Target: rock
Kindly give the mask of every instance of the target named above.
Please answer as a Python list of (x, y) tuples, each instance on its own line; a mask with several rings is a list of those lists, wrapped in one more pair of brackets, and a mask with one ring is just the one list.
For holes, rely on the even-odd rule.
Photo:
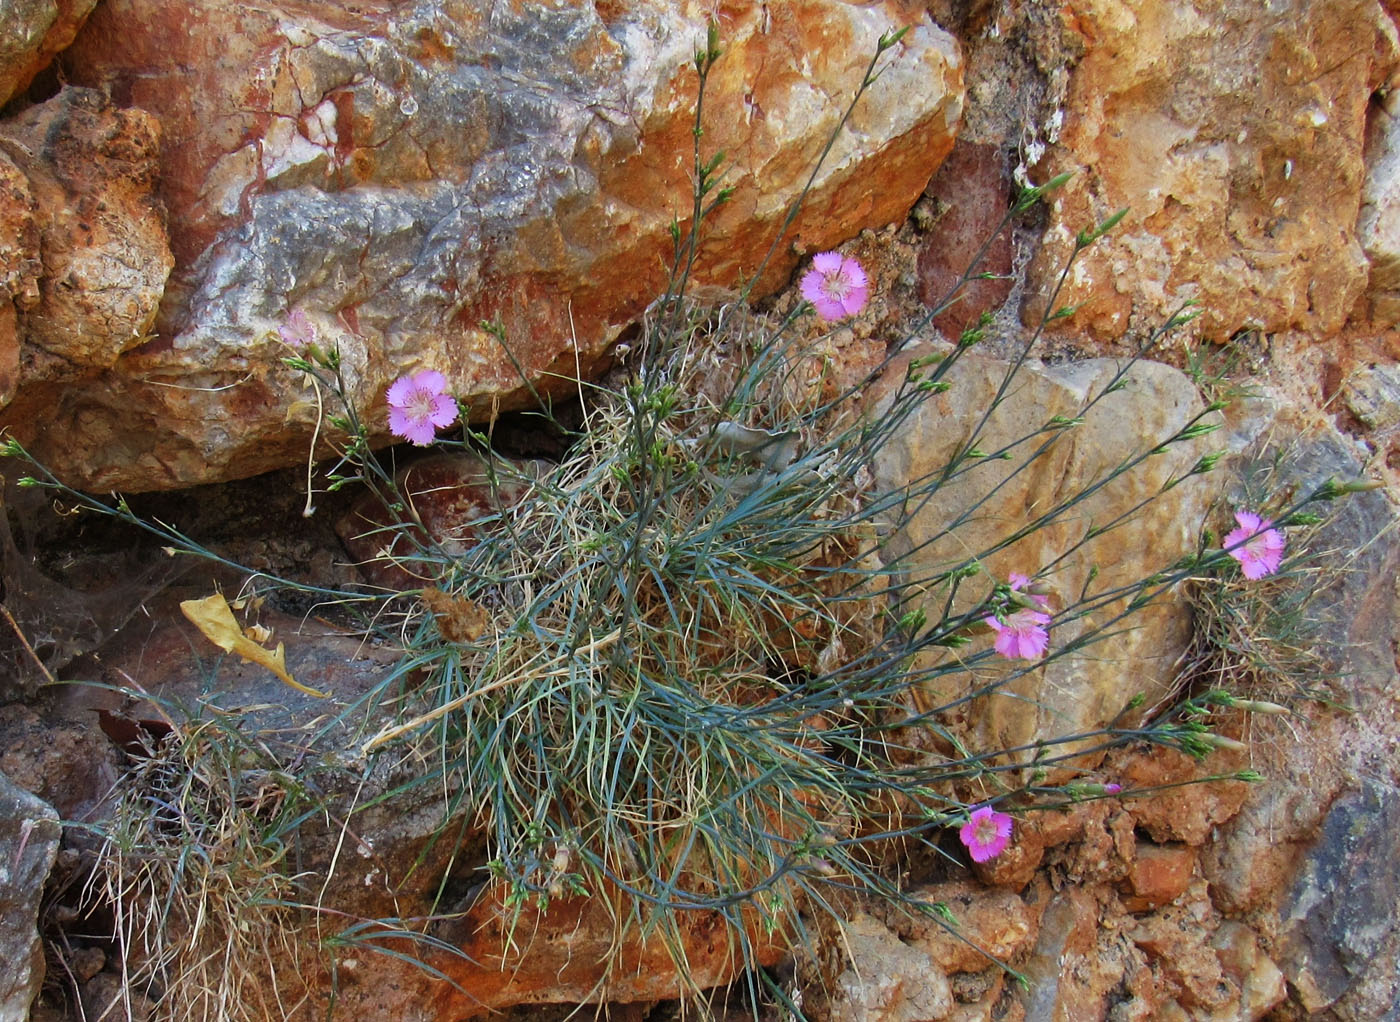
[(1197, 880), (1177, 905), (1138, 920), (1128, 932), (1128, 936), (1147, 956), (1161, 976), (1171, 999), (1186, 1009), (1220, 1010), (1238, 999), (1239, 991), (1224, 973), (1215, 950), (1207, 941), (1219, 920), (1210, 903), (1205, 882)]
[[(691, 990), (732, 983), (744, 969), (744, 956), (753, 956), (749, 964), (770, 968), (783, 957), (784, 948), (750, 917), (746, 948), (741, 954), (737, 936), (718, 911), (679, 912), (674, 916), (676, 949), (655, 932), (643, 934), (620, 892), (594, 889), (588, 896), (553, 900), (545, 912), (527, 904), (519, 916), (505, 902), (506, 886), (492, 884), (459, 920), (451, 920), (437, 935), (457, 945), (460, 954), (433, 960), (458, 985), (455, 989), (438, 984), (431, 1002), (436, 1020), (472, 1018), (490, 1009), (518, 1004), (644, 1002), (678, 997)], [(684, 970), (672, 958), (673, 949), (687, 956)], [(342, 1019), (366, 1018), (345, 1006)], [(392, 974), (408, 979), (409, 970), (399, 966)]]
[[(1256, 721), (1255, 764), (1267, 780), (1252, 786), (1237, 818), (1220, 824), (1215, 840), (1202, 851), (1202, 870), (1221, 909), (1258, 921), (1302, 1011), (1328, 1011), (1343, 1019), (1379, 1018), (1392, 1008), (1400, 980), (1394, 950), (1400, 942), (1391, 907), (1396, 895), (1386, 889), (1393, 878), (1375, 873), (1400, 850), (1400, 825), (1391, 794), (1397, 781), (1394, 748), (1400, 737), (1395, 712), (1396, 575), (1400, 572), (1400, 543), (1394, 535), (1395, 510), (1391, 496), (1365, 491), (1320, 509), (1329, 516), (1309, 544), (1320, 556), (1315, 574), (1302, 579), (1315, 593), (1305, 612), (1319, 627), (1309, 640), (1322, 656), (1318, 667), (1332, 677), (1315, 679), (1355, 712), (1334, 712), (1315, 704), (1300, 703), (1298, 723), (1270, 728)], [(1330, 476), (1348, 480), (1362, 474), (1360, 446), (1268, 391), (1243, 407), (1227, 436), (1241, 454), (1241, 475), (1251, 466), (1278, 464), (1273, 484), (1305, 493)], [(1364, 898), (1337, 894), (1367, 889)], [(1346, 551), (1339, 561), (1329, 552)]]
[(1124, 908), (1130, 912), (1142, 912), (1158, 908), (1171, 902), (1185, 892), (1194, 874), (1197, 857), (1194, 849), (1183, 845), (1161, 845), (1138, 843), (1130, 874), (1126, 883), (1127, 895), (1124, 899)]
[(38, 279), (40, 267), (38, 227), (35, 222), (35, 201), (26, 177), (0, 147), (0, 408), (12, 399), (19, 384), (21, 343), (20, 314), (37, 304), (39, 297)]
[(0, 972), (0, 1022), (24, 1022), (44, 979), (44, 958), (36, 924), (46, 878), (56, 856), (61, 833), (58, 814), (42, 800), (15, 785), (7, 776), (0, 772), (0, 960), (7, 964)]
[(1359, 369), (1349, 376), (1345, 384), (1344, 397), (1347, 407), (1361, 423), (1380, 434), (1377, 439), (1383, 442), (1400, 427), (1400, 366), (1374, 364)]
[[(527, 493), (528, 482), (517, 465), (499, 459), (493, 464), (470, 452), (453, 451), (420, 457), (395, 473), (395, 484), (419, 526), (396, 532), (389, 532), (393, 517), (382, 501), (369, 492), (357, 499), (348, 512), (336, 522), (336, 530), (362, 573), (378, 587), (400, 590), (415, 589), (441, 581), (438, 576), (451, 559), (462, 555)], [(423, 543), (427, 551), (420, 556), (413, 549), (412, 542)]]
[[(683, 912), (676, 933), (690, 970), (683, 974), (670, 955), (676, 947), (639, 929), (620, 891), (592, 888), (586, 896), (551, 899), (548, 907), (508, 902), (510, 887), (488, 875), (486, 836), (473, 829), (471, 817), (448, 820), (442, 784), (421, 784), (424, 767), (395, 755), (367, 761), (361, 753), (367, 705), (388, 719), (405, 678), (393, 675), (400, 651), (305, 615), (280, 612), (268, 605), (238, 613), (239, 625), (260, 625), (272, 633), (265, 643), (285, 642), (287, 670), (298, 682), (329, 693), (323, 699), (292, 689), (264, 668), (221, 653), (172, 607), (190, 593), (175, 589), (147, 603), (151, 620), (118, 636), (82, 667), (104, 684), (64, 687), (55, 707), (70, 719), (97, 715), (109, 738), (142, 758), (174, 727), (183, 727), (208, 758), (241, 749), (244, 768), (230, 784), (250, 802), (275, 802), (290, 776), (316, 793), (315, 810), (275, 839), (294, 849), (305, 897), (313, 897), (337, 923), (330, 939), (315, 920), (303, 927), (294, 915), (249, 907), (238, 925), (277, 925), (279, 947), (300, 949), (237, 965), (284, 1002), (315, 1006), (298, 1010), (339, 1020), (390, 1018), (416, 1022), (471, 1018), (516, 1004), (650, 1001), (681, 996), (688, 989), (728, 984), (747, 964), (774, 965), (785, 946), (753, 919), (743, 953), (727, 919), (718, 912)], [(42, 732), (32, 713), (14, 713), (13, 726), (0, 726), (0, 739), (10, 744), (0, 766), (24, 765), (45, 784), (56, 783), (55, 762), (64, 757), (83, 791), (102, 758), (71, 743), (75, 724)], [(369, 920), (406, 918), (427, 934), (431, 942), (379, 935)], [(326, 940), (332, 955), (312, 966), (297, 954)], [(234, 925), (212, 902), (210, 928)], [(423, 957), (434, 972), (395, 954)], [(99, 973), (89, 985), (101, 993), (107, 973)], [(52, 756), (40, 743), (45, 732), (52, 739)], [(95, 823), (112, 818), (110, 800)], [(352, 844), (342, 828), (353, 818)]]
[[(1018, 969), (1027, 979), (1029, 985), (1017, 993), (1028, 1020), (1052, 1022), (1097, 1019), (1102, 1017), (1103, 996), (1085, 983), (1083, 964), (1094, 950), (1097, 912), (1092, 896), (1084, 890), (1071, 887), (1050, 897), (1043, 911), (1039, 933), (1030, 957)], [(1113, 964), (1100, 957), (1096, 963), (1099, 968), (1113, 969)], [(1116, 974), (1121, 977), (1121, 965)]]
[(937, 203), (937, 210), (928, 226), (929, 235), (918, 257), (919, 296), (930, 308), (947, 299), (985, 243), (988, 247), (974, 272), (996, 274), (995, 279), (971, 280), (959, 294), (956, 303), (933, 319), (933, 326), (954, 342), (965, 328), (977, 325), (980, 316), (1000, 306), (1012, 289), (1012, 244), (1009, 229), (1001, 231), (989, 241), (988, 235), (999, 222), (1009, 204), (1011, 182), (1002, 152), (996, 147), (960, 139), (929, 184), (925, 194)]
[[(33, 387), (3, 419), (64, 477), (91, 489), (154, 489), (249, 475), (303, 458), (313, 425), (301, 411), (286, 421), (299, 393), (271, 331), (296, 307), (345, 352), (352, 401), (374, 427), (376, 444), (387, 440), (383, 392), (391, 379), (417, 366), (441, 369), (474, 417), (527, 401), (516, 367), (480, 322), (500, 318), (517, 364), (544, 389), (566, 385), (554, 374), (594, 373), (608, 345), (663, 289), (672, 215), (690, 208), (696, 45), (704, 39), (704, 11), (653, 0), (624, 5), (553, 5), (546, 10), (419, 1), (381, 12), (358, 5), (190, 5), (169, 0), (116, 0), (100, 7), (66, 60), (71, 77), (158, 117), (167, 143), (162, 179), (177, 265), (163, 302), (156, 339), (123, 357), (114, 373), (97, 381)], [(725, 151), (733, 197), (714, 216), (697, 280), (730, 284), (755, 273), (883, 35), (909, 23), (905, 4), (836, 5), (804, 2), (726, 9), (720, 60), (706, 97), (705, 151)], [(823, 164), (789, 239), (810, 253), (870, 227), (902, 219), (951, 144), (962, 103), (959, 54), (952, 38), (925, 20), (913, 22)], [(754, 293), (768, 293), (787, 279), (799, 257), (786, 241), (776, 247)], [(75, 428), (41, 435), (31, 426), (35, 412), (62, 405)]]
[[(108, 554), (104, 561), (86, 560), (70, 578), (36, 558), (35, 516), (52, 514), (51, 504), (39, 490), (12, 486), (4, 499), (4, 513), (0, 515), (0, 573), (3, 577), (4, 607), (12, 619), (0, 633), (0, 703), (33, 696), (41, 683), (47, 683), (78, 655), (94, 650), (106, 641), (141, 608), (142, 601), (163, 586), (173, 573), (170, 563), (152, 566), (135, 564), (136, 559)], [(69, 558), (70, 567), (78, 558)]]
[(1154, 841), (1163, 844), (1180, 842), (1192, 847), (1200, 846), (1214, 836), (1215, 828), (1236, 816), (1251, 793), (1249, 783), (1240, 781), (1217, 781), (1198, 783), (1202, 778), (1217, 774), (1227, 774), (1246, 765), (1240, 753), (1216, 751), (1202, 763), (1174, 749), (1152, 748), (1136, 750), (1118, 760), (1118, 775), (1125, 789), (1150, 789), (1162, 786), (1165, 790), (1151, 791), (1145, 796), (1125, 799), (1125, 804), (1137, 826)]
[[(103, 819), (121, 775), (120, 764), (111, 744), (98, 728), (96, 719), (47, 722), (29, 707), (13, 703), (0, 708), (0, 769), (11, 781), (54, 808), (59, 818), (83, 824)], [(77, 827), (65, 837), (66, 845), (92, 847), (97, 840)]]
[[(53, 98), (0, 125), (0, 145), (27, 181), (30, 209), (42, 261), (37, 302), (30, 301), (35, 284), (32, 272), (22, 274), (18, 290), (13, 283), (8, 289), (21, 298), (20, 331), (27, 348), (22, 384), (35, 385), (111, 367), (123, 352), (143, 342), (154, 318), (172, 263), (161, 204), (155, 193), (160, 145), (159, 123), (145, 111), (115, 108), (94, 90), (66, 88)], [(24, 410), (39, 423), (53, 420), (30, 407)], [(22, 252), (23, 264), (32, 264), (32, 253)]]
[(149, 1022), (155, 1015), (156, 1007), (150, 998), (138, 992), (129, 990), (122, 975), (116, 972), (101, 972), (82, 985), (80, 992), (82, 1017), (91, 1022)]
[(1367, 286), (1368, 262), (1356, 233), (1365, 175), (1363, 139), (1369, 100), (1397, 63), (1396, 30), (1376, 0), (1297, 0), (1281, 7), (1231, 0), (1192, 5), (1092, 0), (1063, 10), (1063, 30), (1076, 37), (1083, 56), (1070, 70), (1062, 105), (1050, 117), (1063, 127), (1033, 176), (1041, 182), (1068, 170), (1077, 175), (1050, 199), (1050, 221), (1028, 274), (1025, 321), (1039, 321), (1076, 236), (1124, 208), (1130, 210), (1121, 224), (1081, 258), (1054, 305), (1086, 303), (1072, 324), (1105, 339), (1152, 327), (1189, 298), (1203, 303), (1199, 333), (1222, 340), (1243, 329), (1333, 331), (1344, 323)]
[[(1023, 468), (1022, 462), (1037, 440), (1014, 448), (1012, 461), (987, 459), (939, 488), (903, 530), (903, 540), (919, 551), (909, 560), (913, 574), (931, 573), (975, 555), (992, 578), (1005, 579), (1012, 571), (1034, 576), (1048, 565), (1051, 609), (1062, 612), (1087, 585), (1095, 592), (1144, 579), (1193, 549), (1210, 497), (1201, 477), (1189, 479), (1149, 501), (1169, 479), (1185, 476), (1207, 448), (1201, 440), (1177, 443), (1101, 489), (1063, 518), (1000, 551), (996, 546), (1054, 503), (1081, 492), (1134, 453), (1154, 449), (1201, 411), (1200, 399), (1187, 377), (1160, 364), (1140, 362), (1124, 377), (1125, 388), (1108, 395), (1087, 412), (1084, 423), (1060, 432), (1057, 442)], [(950, 721), (976, 750), (1004, 749), (1097, 728), (1116, 716), (1137, 693), (1151, 705), (1169, 693), (1188, 624), (1180, 609), (1161, 604), (1134, 612), (1128, 630), (1090, 646), (1086, 656), (1063, 657), (1004, 683), (1000, 691), (949, 714)], [(892, 437), (874, 468), (878, 486), (895, 488), (940, 470), (987, 413), (1007, 371), (1007, 363), (971, 356), (963, 358), (946, 377), (952, 389), (929, 397), (898, 435)], [(992, 453), (1042, 427), (1055, 415), (1074, 419), (1114, 378), (1120, 363), (1092, 360), (1048, 367), (1029, 362), (1014, 380), (1010, 397), (992, 412), (977, 442)], [(960, 669), (922, 684), (921, 703), (930, 708), (953, 702), (1002, 675), (1002, 663), (981, 662), (974, 671)], [(1093, 524), (1100, 525), (1142, 501), (1149, 502), (1124, 525), (1087, 541), (1073, 556), (1058, 560)], [(1069, 642), (1086, 630), (1083, 618), (1051, 628), (1051, 647)], [(931, 621), (943, 612), (941, 590), (926, 607)], [(979, 599), (991, 585), (983, 575), (968, 583)], [(939, 660), (924, 653), (916, 666), (928, 670)], [(1096, 610), (1094, 620), (1106, 624), (1114, 610)], [(904, 376), (898, 365), (890, 379)], [(994, 507), (982, 502), (994, 493)]]
[(1370, 266), (1367, 290), (1367, 318), (1377, 326), (1388, 327), (1400, 321), (1400, 119), (1400, 93), (1394, 90), (1400, 82), (1393, 74), (1371, 110), (1365, 137), (1365, 160), (1366, 172), (1357, 227), (1359, 237)]
[(1287, 997), (1287, 988), (1284, 976), (1272, 959), (1260, 949), (1256, 934), (1238, 921), (1223, 920), (1211, 940), (1225, 974), (1240, 990), (1239, 1012), (1234, 1016), (1246, 1022), (1252, 1022), (1263, 1017)]
[(909, 893), (912, 898), (929, 905), (944, 904), (956, 921), (953, 932), (936, 921), (917, 915), (899, 915), (890, 920), (903, 941), (927, 955), (943, 974), (979, 972), (996, 962), (1007, 963), (1017, 959), (1034, 941), (1039, 923), (1037, 909), (1009, 890), (989, 890), (967, 880), (921, 887)]
[[(1400, 857), (1400, 806), (1391, 787), (1364, 783), (1360, 791), (1337, 800), (1325, 818), (1319, 840), (1305, 855), (1281, 908), (1288, 935), (1280, 961), (1307, 1012), (1320, 1012), (1338, 1000), (1374, 965), (1397, 926), (1394, 908), (1400, 901), (1400, 878), (1393, 866)], [(1397, 976), (1393, 957), (1390, 963), (1391, 976)], [(1363, 896), (1353, 896), (1347, 892), (1365, 892)]]
[(952, 1008), (952, 997), (948, 979), (926, 953), (904, 943), (881, 922), (863, 913), (843, 925), (841, 941), (850, 963), (837, 979), (829, 1016), (833, 1022), (936, 1022), (947, 1017)]
[(0, 107), (27, 87), (35, 75), (49, 63), (55, 55), (70, 43), (97, 0), (13, 0), (0, 8)]

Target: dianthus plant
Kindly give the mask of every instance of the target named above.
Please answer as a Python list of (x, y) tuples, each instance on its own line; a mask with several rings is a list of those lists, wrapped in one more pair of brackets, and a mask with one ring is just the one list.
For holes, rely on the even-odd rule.
[[(384, 395), (392, 432), (412, 442), (473, 450), (496, 480), (514, 476), (513, 497), (475, 525), (475, 542), (451, 549), (425, 528), (372, 447), (382, 438), (349, 396), (334, 343), (318, 342), (303, 311), (282, 324), (289, 364), (340, 405), (325, 421), (336, 455), (329, 484), (364, 486), (385, 504), (387, 532), (407, 539), (380, 554), (429, 585), (383, 596), (376, 622), (405, 647), (405, 666), (362, 701), (365, 762), (415, 763), (418, 774), (379, 800), (440, 798), (441, 839), (460, 841), (454, 883), (495, 885), (515, 912), (562, 897), (603, 897), (623, 924), (636, 923), (678, 948), (680, 920), (701, 909), (727, 920), (740, 950), (800, 931), (804, 909), (825, 905), (833, 889), (903, 898), (883, 845), (925, 843), (954, 867), (994, 859), (1015, 839), (1015, 820), (1039, 808), (1120, 791), (1074, 776), (1110, 746), (1150, 740), (1205, 755), (1210, 721), (1166, 714), (1144, 721), (1127, 706), (1109, 725), (1016, 748), (966, 749), (947, 721), (964, 708), (1126, 626), (1132, 615), (1188, 577), (1238, 560), (1248, 577), (1270, 570), (1302, 503), (1238, 519), (1243, 533), (1138, 579), (1051, 600), (1045, 585), (1056, 565), (1025, 563), (1003, 578), (985, 566), (1036, 530), (1068, 528), (1090, 494), (1170, 447), (1215, 429), (1215, 404), (1074, 493), (1047, 496), (1013, 531), (938, 565), (923, 564), (900, 541), (907, 523), (944, 487), (994, 463), (1028, 465), (1052, 451), (1127, 378), (1131, 360), (1074, 415), (1032, 424), (1018, 441), (984, 451), (978, 445), (987, 416), (941, 468), (881, 490), (869, 471), (929, 398), (946, 390), (987, 324), (975, 323), (953, 343), (909, 352), (898, 342), (863, 377), (830, 381), (805, 337), (812, 323), (858, 316), (876, 287), (854, 256), (825, 251), (803, 270), (802, 301), (781, 321), (755, 314), (743, 303), (707, 307), (687, 294), (706, 215), (727, 199), (718, 159), (702, 153), (704, 84), (720, 53), (713, 33), (700, 52), (691, 216), (673, 227), (673, 274), (626, 359), (609, 382), (581, 382), (587, 423), (560, 460), (526, 479), (469, 429), (459, 440), (441, 432), (458, 412), (446, 378), (430, 367), (402, 376)], [(1007, 367), (992, 408), (1016, 399), (1013, 383), (1046, 325), (1068, 312), (1051, 310)], [(1020, 193), (999, 230), (1035, 206), (1059, 179)], [(81, 497), (39, 467), (28, 480), (119, 515), (130, 511)], [(949, 528), (998, 509), (993, 483)], [(883, 39), (860, 88), (867, 88), (899, 34)], [(1077, 237), (1075, 257), (1115, 224), (1115, 217)], [(916, 337), (957, 298), (958, 289), (914, 327)], [(873, 383), (894, 379), (879, 402), (864, 399)], [(932, 706), (919, 694), (952, 690), (962, 694)], [(498, 324), (485, 324), (509, 355), (512, 340)], [(1191, 317), (1183, 310), (1145, 343)], [(1216, 459), (1203, 456), (1189, 474), (1208, 472)], [(143, 521), (172, 543), (185, 537)]]

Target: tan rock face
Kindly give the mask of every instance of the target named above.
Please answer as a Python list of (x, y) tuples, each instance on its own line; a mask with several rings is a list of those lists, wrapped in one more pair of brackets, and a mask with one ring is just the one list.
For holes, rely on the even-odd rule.
[[(123, 357), (111, 377), (59, 390), (41, 387), (5, 420), (18, 427), (38, 409), (59, 407), (74, 429), (26, 437), (63, 476), (93, 488), (152, 489), (251, 474), (304, 457), (310, 422), (284, 423), (297, 391), (270, 333), (297, 306), (345, 350), (355, 404), (383, 429), (383, 390), (400, 373), (419, 367), (439, 368), (478, 415), (496, 398), (519, 400), (519, 374), (480, 321), (503, 320), (515, 360), (531, 375), (592, 369), (608, 343), (661, 291), (671, 259), (670, 222), (689, 219), (696, 76), (692, 62), (711, 4), (551, 5), (409, 4), (386, 11), (358, 6), (187, 4), (166, 0), (118, 0), (104, 5), (68, 55), (70, 75), (158, 118), (166, 132), (162, 182), (177, 265), (162, 305), (158, 339)], [(759, 293), (786, 281), (798, 258), (793, 243), (810, 252), (904, 215), (951, 144), (962, 101), (959, 54), (951, 37), (923, 19), (884, 58), (888, 68), (866, 95), (817, 174), (805, 210), (764, 268), (763, 257), (859, 83), (880, 36), (911, 22), (909, 7), (892, 1), (866, 6), (809, 2), (725, 8), (721, 21), (722, 56), (706, 92), (704, 151), (725, 151), (733, 197), (715, 213), (712, 232), (725, 240), (700, 263), (699, 278), (729, 284), (760, 271)]]
[(1400, 118), (1400, 94), (1394, 91), (1395, 78), (1391, 79), (1384, 98), (1372, 106), (1367, 127), (1365, 154), (1366, 174), (1358, 226), (1360, 238), (1370, 264), (1365, 315), (1378, 326), (1391, 326), (1400, 320)]
[(1395, 29), (1375, 0), (1300, 0), (1283, 8), (1239, 0), (1190, 5), (1139, 0), (1090, 0), (1064, 8), (1064, 28), (1082, 41), (1083, 59), (1070, 71), (1058, 139), (1035, 172), (1038, 181), (1068, 170), (1077, 175), (1052, 202), (1051, 221), (1029, 275), (1026, 315), (1038, 319), (1078, 230), (1087, 229), (1125, 206), (1131, 210), (1116, 232), (1086, 255), (1055, 304), (1088, 302), (1077, 321), (1104, 339), (1161, 320), (1188, 297), (1204, 303), (1201, 331), (1220, 340), (1242, 329), (1327, 331), (1340, 327), (1367, 285), (1368, 265), (1355, 231), (1364, 175), (1363, 142), (1368, 100), (1396, 65)]
[[(1051, 610), (1058, 612), (1073, 604), (1081, 591), (1102, 592), (1149, 576), (1193, 548), (1210, 496), (1200, 476), (1153, 497), (1170, 478), (1185, 475), (1208, 448), (1201, 439), (1171, 445), (1005, 550), (997, 547), (1060, 502), (1089, 488), (1136, 452), (1151, 451), (1188, 423), (1202, 405), (1186, 376), (1160, 364), (1140, 363), (1127, 374), (1122, 389), (1102, 397), (1119, 368), (1109, 359), (1049, 367), (1029, 366), (1014, 379), (1014, 397), (991, 411), (976, 441), (984, 452), (995, 452), (1036, 432), (1057, 415), (1068, 419), (1084, 414), (1084, 423), (1066, 430), (1034, 460), (1028, 457), (1049, 435), (1044, 433), (1011, 449), (1014, 459), (979, 461), (941, 487), (906, 527), (906, 538), (920, 550), (911, 561), (922, 575), (976, 554), (991, 577), (1004, 580), (1012, 571), (1034, 577), (1047, 568)], [(1175, 656), (1188, 625), (1181, 611), (1163, 604), (1135, 612), (1129, 630), (1092, 645), (1085, 656), (1066, 657), (1006, 681), (997, 692), (959, 708), (950, 720), (980, 750), (1009, 748), (1102, 726), (1140, 692), (1151, 706), (1170, 690)], [(929, 399), (885, 449), (875, 470), (879, 484), (891, 487), (941, 471), (959, 447), (969, 443), (1002, 384), (1008, 364), (966, 356), (947, 376), (952, 388)], [(926, 684), (927, 708), (944, 705), (1004, 676), (1008, 662), (998, 660), (948, 675), (948, 682)], [(1051, 646), (1059, 646), (1101, 625), (1122, 609), (1121, 602), (1051, 628)], [(1125, 525), (1084, 541), (1088, 530), (1146, 502)], [(971, 582), (979, 599), (992, 582), (981, 576)], [(942, 611), (941, 593), (926, 608), (931, 619)]]
[(47, 65), (59, 51), (68, 45), (95, 4), (97, 0), (12, 0), (0, 8), (0, 106), (27, 87), (35, 75)]
[(849, 966), (837, 979), (831, 1014), (842, 1022), (913, 1022), (946, 1018), (953, 1005), (948, 979), (925, 952), (904, 942), (880, 922), (868, 916), (859, 915), (842, 928), (841, 942), (849, 956)]

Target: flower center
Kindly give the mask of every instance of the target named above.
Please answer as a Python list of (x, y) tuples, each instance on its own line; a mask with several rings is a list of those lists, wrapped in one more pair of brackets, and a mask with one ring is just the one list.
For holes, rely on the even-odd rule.
[(996, 821), (991, 818), (984, 818), (976, 822), (975, 831), (976, 842), (980, 845), (988, 845), (994, 843), (998, 837)]
[(435, 395), (430, 391), (419, 389), (412, 393), (406, 413), (412, 418), (423, 419), (430, 417), (433, 413)]
[(844, 301), (850, 289), (848, 280), (842, 271), (838, 269), (825, 275), (823, 281), (823, 291), (832, 299), (839, 302)]

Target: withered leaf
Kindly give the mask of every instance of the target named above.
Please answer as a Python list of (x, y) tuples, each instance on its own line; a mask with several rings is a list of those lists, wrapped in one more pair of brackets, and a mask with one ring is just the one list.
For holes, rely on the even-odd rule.
[(181, 612), (213, 643), (228, 652), (232, 652), (245, 660), (267, 668), (288, 685), (306, 694), (325, 699), (329, 695), (295, 681), (286, 668), (284, 644), (279, 643), (273, 651), (264, 648), (247, 636), (240, 627), (225, 597), (217, 593), (203, 599), (183, 601), (180, 605)]
[(474, 641), (485, 632), (489, 624), (489, 615), (485, 608), (465, 597), (455, 597), (434, 587), (424, 587), (421, 596), (422, 601), (433, 615), (440, 634), (449, 642), (462, 644)]

